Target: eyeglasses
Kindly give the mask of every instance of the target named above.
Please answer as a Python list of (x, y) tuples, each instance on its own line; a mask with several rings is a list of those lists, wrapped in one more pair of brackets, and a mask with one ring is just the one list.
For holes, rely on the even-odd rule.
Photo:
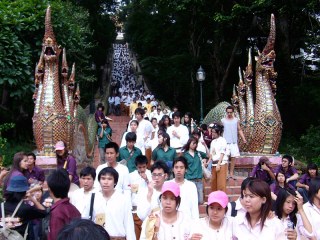
[(164, 173), (160, 173), (156, 174), (158, 173), (153, 173), (151, 174), (153, 178), (160, 177), (162, 177), (166, 174)]

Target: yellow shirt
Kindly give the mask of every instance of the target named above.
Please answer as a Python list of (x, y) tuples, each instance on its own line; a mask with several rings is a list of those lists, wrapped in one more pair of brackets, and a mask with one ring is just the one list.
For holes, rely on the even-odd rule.
[(134, 115), (135, 110), (138, 108), (138, 103), (136, 102), (137, 103), (132, 102), (130, 105), (130, 109), (129, 113), (130, 111), (130, 116)]

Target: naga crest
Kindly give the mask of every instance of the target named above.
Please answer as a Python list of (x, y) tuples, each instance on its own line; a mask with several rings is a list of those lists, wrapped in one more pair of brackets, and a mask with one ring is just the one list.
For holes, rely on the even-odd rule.
[(47, 156), (54, 156), (54, 146), (57, 141), (64, 141), (71, 150), (73, 147), (73, 139), (76, 123), (75, 119), (80, 98), (80, 92), (78, 87), (75, 92), (75, 65), (73, 65), (70, 77), (68, 79), (68, 66), (66, 58), (66, 52), (63, 48), (62, 66), (60, 75), (59, 68), (60, 62), (59, 58), (62, 51), (56, 40), (51, 21), (51, 11), (50, 6), (46, 9), (45, 26), (45, 33), (43, 38), (42, 49), (38, 64), (36, 65), (35, 74), (35, 90), (33, 97), (35, 104), (33, 119), (33, 130), (38, 153)]
[[(270, 154), (274, 154), (277, 150), (280, 143), (282, 131), (282, 122), (280, 113), (275, 99), (276, 89), (276, 82), (277, 74), (274, 69), (274, 62), (276, 58), (276, 54), (274, 48), (276, 34), (275, 21), (274, 15), (272, 13), (270, 24), (270, 33), (266, 44), (262, 52), (258, 52), (256, 59), (255, 77), (252, 66), (251, 49), (249, 49), (248, 60), (248, 64), (245, 71), (243, 72), (244, 80), (242, 77), (241, 71), (239, 69), (239, 82), (237, 88), (238, 96), (234, 86), (231, 102), (236, 109), (234, 111), (239, 112), (240, 124), (247, 142), (246, 144), (239, 139), (239, 146), (241, 151), (244, 152)], [(254, 102), (254, 95), (252, 87), (253, 79), (255, 79), (255, 89), (256, 101)]]

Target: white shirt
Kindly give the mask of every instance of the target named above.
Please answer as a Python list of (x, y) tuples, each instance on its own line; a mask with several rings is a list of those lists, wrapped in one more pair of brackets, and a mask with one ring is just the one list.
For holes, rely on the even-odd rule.
[(134, 225), (132, 216), (131, 211), (131, 205), (130, 200), (125, 197), (121, 192), (115, 191), (108, 201), (106, 200), (101, 192), (97, 192), (95, 198), (93, 209), (93, 218), (94, 222), (97, 222), (97, 218), (100, 214), (104, 215), (105, 221), (104, 228), (106, 229), (110, 236), (117, 237), (126, 237), (126, 239), (135, 239)]
[[(115, 188), (118, 191), (125, 194), (125, 195), (129, 200), (131, 197), (131, 190), (129, 184), (129, 171), (127, 167), (121, 164), (117, 163), (116, 167), (114, 168), (118, 173), (119, 175), (118, 182)], [(96, 170), (96, 178), (94, 184), (95, 189), (98, 191), (102, 190), (99, 182), (98, 179), (99, 172), (104, 168), (109, 166), (108, 163), (106, 163), (98, 166)]]
[[(138, 147), (141, 151), (144, 156), (145, 153), (145, 143), (149, 141), (148, 140), (150, 140), (153, 129), (153, 127), (150, 121), (143, 119), (139, 122), (139, 123), (136, 134), (137, 134), (137, 138), (136, 147)], [(145, 136), (147, 139), (145, 142), (144, 140)], [(138, 141), (138, 139), (142, 139), (142, 141)]]
[[(184, 184), (178, 185), (180, 186), (180, 190), (181, 202), (178, 210), (184, 213), (184, 215), (191, 219), (192, 220), (198, 220), (199, 218), (198, 197), (196, 185), (192, 182), (186, 179), (185, 179), (183, 183)], [(171, 182), (175, 182), (175, 180), (173, 179), (169, 181)]]
[(233, 236), (237, 238), (234, 239), (241, 240), (287, 240), (287, 237), (286, 237), (281, 225), (282, 225), (280, 220), (276, 217), (275, 217), (271, 219), (266, 218), (262, 232), (261, 229), (261, 223), (260, 221), (252, 228), (246, 218), (247, 217), (236, 216), (233, 222)]
[(221, 227), (218, 231), (213, 229), (209, 226), (209, 221), (208, 217), (199, 219), (199, 220), (192, 224), (191, 229), (190, 236), (191, 238), (192, 234), (198, 233), (202, 234), (202, 236), (201, 240), (213, 240), (217, 239), (222, 240), (231, 240), (232, 238), (232, 230), (233, 218), (225, 216), (222, 221)]
[[(170, 126), (167, 130), (168, 135), (169, 133), (170, 139), (170, 146), (174, 148), (180, 148), (184, 146), (187, 142), (189, 138), (189, 131), (187, 127), (181, 124), (177, 127), (174, 125)], [(175, 131), (180, 137), (180, 139), (176, 137), (173, 135), (173, 131)]]
[[(72, 192), (72, 193), (70, 197), (70, 203), (74, 205), (78, 210), (81, 214), (81, 217), (84, 218), (84, 216), (89, 216), (90, 204), (91, 196), (94, 191), (95, 193), (95, 189), (93, 188), (88, 192), (84, 193), (84, 188), (80, 188)], [(88, 204), (89, 201), (89, 206)]]
[(226, 142), (225, 138), (224, 138), (220, 136), (220, 137), (217, 138), (212, 140), (210, 146), (210, 152), (213, 161), (219, 160), (221, 156), (221, 154), (224, 154), (223, 159), (223, 160), (221, 163), (221, 165), (228, 163), (228, 156), (226, 153), (227, 146), (227, 142)]
[(108, 102), (111, 104), (115, 103), (114, 102), (114, 97), (110, 96), (108, 99)]
[[(129, 174), (129, 182), (131, 190), (131, 196), (132, 206), (137, 206), (138, 202), (137, 196), (139, 192), (139, 191), (143, 191), (147, 190), (148, 186), (147, 182), (142, 178), (137, 169)], [(152, 179), (150, 170), (146, 170), (146, 174), (148, 181), (151, 181)], [(135, 210), (134, 212), (136, 212)]]
[[(184, 240), (189, 239), (190, 233), (190, 228), (192, 224), (191, 220), (181, 212), (179, 210), (178, 213), (178, 217), (176, 222), (174, 223), (169, 224), (165, 223), (162, 219), (162, 217), (160, 214), (160, 225), (158, 235), (158, 240), (169, 240), (173, 239), (180, 240)], [(140, 240), (146, 240), (146, 228), (147, 222), (149, 218), (148, 218), (143, 221), (141, 233)]]
[(316, 236), (316, 239), (320, 239), (320, 209), (315, 206), (314, 203), (312, 206), (309, 201), (303, 205), (303, 208), (312, 226), (313, 232), (314, 232), (314, 236)]
[(117, 95), (114, 99), (114, 104), (116, 105), (120, 105), (120, 97), (118, 96)]
[[(295, 228), (297, 232), (297, 240), (300, 240), (301, 238), (301, 236), (306, 236), (304, 237), (311, 238), (313, 235), (312, 231), (310, 234), (305, 228), (304, 228), (302, 220), (300, 214), (296, 214), (297, 219), (297, 223)], [(284, 232), (287, 228), (289, 219), (281, 219), (282, 226)]]
[(143, 189), (143, 190), (138, 192), (137, 199), (137, 214), (138, 216), (142, 221), (146, 219), (146, 217), (150, 214), (152, 210), (160, 207), (160, 205), (159, 196), (161, 195), (161, 191), (157, 191), (156, 189), (153, 189), (153, 193), (151, 198), (151, 202), (148, 201), (147, 198), (148, 189)]

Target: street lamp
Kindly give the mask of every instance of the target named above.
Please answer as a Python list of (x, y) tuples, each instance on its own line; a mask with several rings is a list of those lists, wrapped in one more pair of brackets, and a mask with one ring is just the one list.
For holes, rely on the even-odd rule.
[(197, 69), (196, 78), (198, 82), (199, 80), (200, 86), (200, 123), (202, 123), (203, 119), (203, 99), (202, 88), (202, 84), (205, 79), (206, 75), (205, 72), (201, 66), (200, 66), (198, 70)]

